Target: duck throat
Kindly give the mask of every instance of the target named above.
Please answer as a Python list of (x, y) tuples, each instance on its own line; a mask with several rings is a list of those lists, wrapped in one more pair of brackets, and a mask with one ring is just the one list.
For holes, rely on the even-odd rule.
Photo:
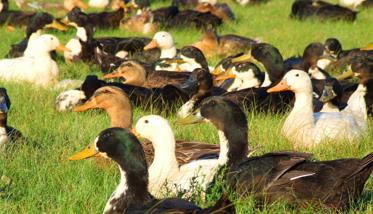
[(161, 134), (162, 138), (151, 139), (154, 149), (154, 159), (149, 169), (149, 189), (152, 194), (157, 195), (162, 194), (161, 190), (165, 187), (164, 185), (172, 183), (172, 178), (176, 176), (179, 172), (179, 166), (176, 158), (175, 149), (175, 139), (172, 130), (164, 129), (165, 133)]
[(111, 107), (106, 109), (107, 112), (111, 120), (111, 127), (131, 128), (132, 126), (132, 109), (127, 107), (124, 105), (123, 105), (116, 104)]
[(175, 46), (172, 47), (164, 49), (161, 49), (161, 55), (160, 57), (161, 59), (166, 58), (164, 59), (170, 58), (174, 58), (176, 56), (177, 52), (177, 50)]
[(240, 163), (246, 159), (248, 154), (248, 144), (247, 131), (247, 127), (230, 126), (226, 128), (225, 127), (224, 131), (219, 130), (218, 132), (220, 145), (220, 150), (218, 162), (220, 166), (227, 163), (229, 167), (230, 166), (236, 165)]
[(147, 178), (138, 178), (130, 173), (132, 172), (126, 173), (124, 167), (119, 164), (119, 168), (121, 177), (120, 182), (108, 201), (107, 202), (103, 212), (104, 214), (119, 213), (124, 213), (128, 209), (132, 209), (137, 207), (137, 206), (141, 207), (143, 204), (148, 202), (154, 198), (148, 193), (147, 188)]

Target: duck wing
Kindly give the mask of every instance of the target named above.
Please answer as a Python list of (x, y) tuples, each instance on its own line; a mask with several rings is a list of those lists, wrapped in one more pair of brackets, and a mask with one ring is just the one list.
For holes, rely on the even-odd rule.
[(340, 209), (345, 208), (348, 204), (350, 202), (356, 199), (362, 191), (365, 183), (372, 171), (373, 163), (373, 152), (362, 159), (342, 159), (329, 161), (315, 162), (304, 162), (297, 165), (287, 172), (270, 187), (267, 191), (270, 200), (286, 199), (290, 202), (299, 203), (305, 205), (310, 203), (315, 204), (319, 204), (321, 203), (333, 208)]

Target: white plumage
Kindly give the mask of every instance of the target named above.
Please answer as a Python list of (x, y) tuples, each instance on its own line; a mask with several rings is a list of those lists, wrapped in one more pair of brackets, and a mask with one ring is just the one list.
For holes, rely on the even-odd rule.
[(33, 83), (39, 86), (46, 87), (51, 84), (57, 82), (57, 78), (59, 71), (57, 64), (50, 56), (50, 52), (57, 49), (60, 44), (58, 39), (54, 36), (45, 34), (30, 40), (26, 49), (23, 57), (14, 58), (10, 59), (4, 59), (0, 60), (0, 78), (7, 81), (25, 81)]

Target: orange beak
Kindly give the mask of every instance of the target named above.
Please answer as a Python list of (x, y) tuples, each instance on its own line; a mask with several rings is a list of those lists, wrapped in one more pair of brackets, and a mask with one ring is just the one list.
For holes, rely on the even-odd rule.
[(285, 91), (290, 90), (290, 86), (287, 84), (286, 80), (281, 80), (278, 84), (273, 87), (268, 89), (267, 91), (268, 93), (277, 92)]
[(76, 6), (77, 6), (82, 9), (85, 10), (87, 10), (89, 7), (86, 3), (81, 0), (79, 0), (76, 2)]
[(112, 73), (107, 74), (102, 77), (105, 79), (109, 79), (113, 78), (122, 77), (122, 75), (121, 74), (116, 72), (112, 72)]
[(60, 44), (56, 49), (57, 51), (66, 52), (71, 52), (71, 50), (62, 44)]
[(74, 108), (73, 111), (76, 112), (83, 112), (88, 110), (91, 109), (97, 108), (95, 100), (94, 99), (90, 100), (92, 99), (88, 100), (82, 105)]
[(153, 39), (150, 43), (145, 46), (144, 48), (145, 52), (146, 50), (150, 50), (158, 47), (159, 46), (156, 40)]
[(135, 135), (138, 139), (139, 138), (142, 136), (135, 130), (137, 129), (133, 128), (131, 129), (131, 133)]
[(233, 74), (229, 73), (231, 74), (223, 74), (216, 77), (215, 80), (219, 80), (217, 81), (224, 80), (234, 78), (236, 78), (236, 76), (237, 75)]

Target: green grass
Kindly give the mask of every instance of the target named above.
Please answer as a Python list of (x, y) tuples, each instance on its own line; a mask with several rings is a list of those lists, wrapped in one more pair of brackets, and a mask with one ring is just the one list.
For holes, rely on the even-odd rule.
[[(2, 81), (0, 85), (7, 88), (13, 104), (8, 116), (8, 124), (22, 131), (28, 140), (22, 144), (16, 145), (6, 152), (0, 154), (0, 175), (4, 174), (12, 179), (12, 184), (0, 194), (0, 213), (100, 213), (119, 180), (117, 169), (113, 166), (101, 168), (92, 160), (69, 162), (67, 158), (93, 141), (98, 133), (110, 125), (107, 115), (101, 111), (92, 111), (84, 113), (59, 113), (54, 110), (54, 101), (59, 92), (36, 88), (28, 84), (7, 83)], [(273, 0), (266, 4), (243, 8), (231, 3), (238, 21), (226, 24), (219, 28), (220, 33), (233, 33), (253, 38), (257, 37), (278, 47), (284, 57), (302, 53), (305, 46), (311, 42), (318, 41), (322, 42), (329, 37), (338, 37), (345, 48), (360, 47), (372, 42), (373, 16), (372, 10), (362, 10), (355, 23), (333, 22), (321, 22), (317, 20), (298, 21), (289, 19), (291, 1)], [(286, 115), (256, 114), (248, 112), (250, 147), (257, 148), (257, 154), (280, 150), (291, 150), (293, 146), (280, 135), (280, 129)], [(373, 150), (373, 132), (370, 128), (370, 135), (358, 144), (348, 144), (324, 145), (306, 151), (314, 153), (316, 159), (324, 160), (348, 157), (362, 157)], [(216, 144), (218, 140), (216, 131), (212, 125), (206, 124), (187, 126), (179, 126), (175, 124), (175, 117), (168, 117), (174, 129), (176, 137), (180, 139), (198, 140)], [(256, 208), (252, 199), (236, 201), (238, 213), (313, 213), (326, 211), (313, 208), (307, 208), (300, 210), (291, 209), (281, 202), (267, 206), (260, 210)], [(99, 74), (99, 68), (80, 63), (76, 64), (65, 64), (62, 60), (58, 60), (60, 71), (60, 80), (68, 78), (82, 79), (89, 73)], [(346, 213), (373, 213), (373, 176), (367, 182), (362, 198)], [(18, 42), (25, 34), (21, 28), (11, 33), (0, 27), (0, 56), (4, 56), (12, 43)], [(178, 47), (194, 42), (200, 37), (202, 32), (192, 29), (172, 31)], [(117, 30), (98, 31), (95, 36), (129, 36), (134, 34)], [(65, 43), (75, 34), (74, 29), (65, 34), (52, 31)], [(135, 120), (144, 115), (157, 112), (144, 112), (139, 106), (135, 111)], [(157, 2), (154, 7), (167, 4), (164, 2)], [(211, 59), (210, 64), (216, 63), (219, 59)]]

